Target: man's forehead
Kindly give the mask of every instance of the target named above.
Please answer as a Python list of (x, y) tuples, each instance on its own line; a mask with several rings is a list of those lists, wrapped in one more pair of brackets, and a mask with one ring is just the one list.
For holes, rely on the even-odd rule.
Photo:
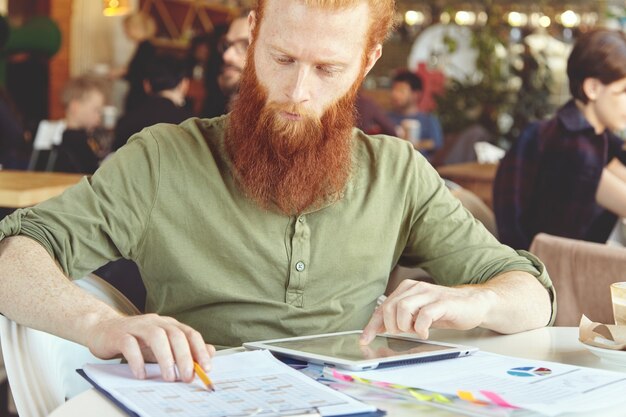
[(263, 21), (261, 25), (261, 32), (268, 37), (264, 38), (275, 46), (283, 46), (287, 49), (293, 49), (294, 45), (304, 46), (313, 42), (319, 50), (324, 50), (331, 54), (340, 53), (347, 48), (357, 48), (364, 47), (368, 28), (369, 7), (367, 2), (363, 1), (351, 7), (341, 8), (332, 8), (315, 5), (309, 5), (301, 0), (268, 0), (263, 11)]

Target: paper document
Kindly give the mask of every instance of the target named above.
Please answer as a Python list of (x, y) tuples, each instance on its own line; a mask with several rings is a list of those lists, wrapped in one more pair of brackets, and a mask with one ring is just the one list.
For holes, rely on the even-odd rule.
[(146, 365), (147, 379), (139, 380), (134, 378), (127, 364), (86, 364), (82, 372), (100, 389), (105, 391), (129, 411), (143, 417), (169, 417), (174, 416), (197, 417), (249, 416), (264, 417), (316, 413), (326, 416), (336, 416), (359, 413), (376, 413), (377, 409), (331, 389), (302, 374), (277, 360), (268, 351), (253, 351), (215, 357), (210, 375), (216, 392), (208, 391), (199, 379), (190, 384), (180, 382), (170, 383), (162, 380), (157, 364)]
[(473, 355), (455, 359), (432, 362), (408, 366), (360, 372), (341, 372), (360, 378), (418, 388), (440, 393), (456, 395), (469, 401), (485, 401), (505, 407), (525, 409), (552, 416), (566, 412), (586, 412), (612, 406), (626, 402), (626, 373), (615, 372), (544, 361), (511, 357), (485, 352), (478, 352)]

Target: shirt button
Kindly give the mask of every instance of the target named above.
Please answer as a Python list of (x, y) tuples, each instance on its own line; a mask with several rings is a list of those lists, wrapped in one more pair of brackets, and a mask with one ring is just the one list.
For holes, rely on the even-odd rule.
[(304, 217), (302, 216), (301, 215), (298, 219), (298, 220), (300, 223), (304, 223)]
[(298, 272), (300, 272), (304, 271), (305, 267), (305, 263), (301, 261), (300, 261), (296, 263), (295, 267)]

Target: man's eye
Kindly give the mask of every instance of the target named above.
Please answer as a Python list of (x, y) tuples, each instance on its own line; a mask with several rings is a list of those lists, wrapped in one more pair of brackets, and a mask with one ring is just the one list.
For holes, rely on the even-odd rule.
[(325, 75), (329, 76), (333, 76), (337, 74), (338, 74), (339, 71), (335, 68), (323, 65), (318, 65), (316, 68), (317, 70), (321, 72)]
[(294, 62), (294, 60), (292, 58), (288, 57), (275, 57), (276, 62), (277, 62), (280, 64), (289, 64)]

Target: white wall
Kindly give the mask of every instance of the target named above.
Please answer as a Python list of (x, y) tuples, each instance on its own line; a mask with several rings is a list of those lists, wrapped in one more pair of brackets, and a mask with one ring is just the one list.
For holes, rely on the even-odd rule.
[[(77, 76), (91, 72), (124, 66), (127, 64), (134, 51), (135, 45), (126, 38), (122, 26), (124, 16), (103, 16), (102, 11), (102, 2), (91, 0), (73, 0), (73, 9), (71, 26), (70, 75)], [(124, 82), (114, 82), (112, 88), (112, 104), (120, 108), (126, 91)], [(138, 10), (139, 0), (130, 0), (132, 10)]]

